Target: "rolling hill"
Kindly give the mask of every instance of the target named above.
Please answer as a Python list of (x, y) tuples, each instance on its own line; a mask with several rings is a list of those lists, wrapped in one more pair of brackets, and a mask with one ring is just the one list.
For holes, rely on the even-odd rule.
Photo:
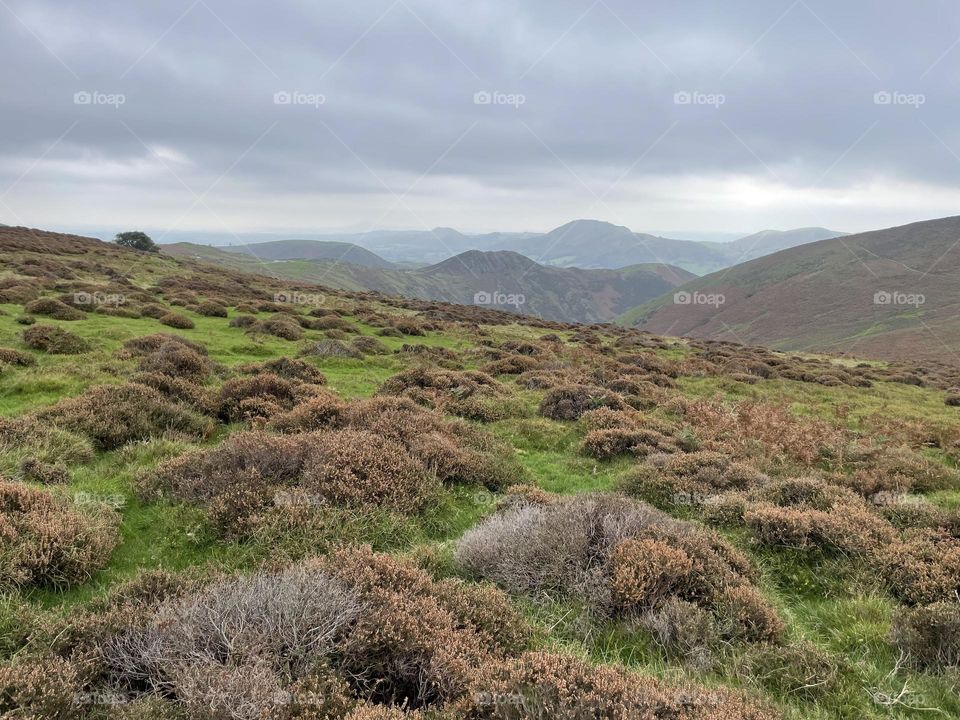
[(392, 263), (370, 251), (351, 243), (335, 241), (323, 241), (294, 239), (233, 246), (221, 248), (227, 252), (248, 254), (264, 260), (317, 260), (349, 263), (357, 266), (385, 269), (395, 267)]
[(952, 217), (817, 242), (785, 250), (689, 282), (680, 291), (700, 294), (700, 300), (712, 295), (724, 295), (723, 304), (699, 304), (695, 298), (688, 304), (677, 304), (672, 293), (632, 310), (619, 319), (623, 323), (656, 332), (755, 343), (783, 349), (815, 349), (851, 352), (885, 358), (909, 358), (924, 357), (955, 360), (960, 346), (960, 288), (955, 281), (960, 268), (960, 217)]
[(539, 316), (547, 319), (576, 322), (604, 322), (693, 278), (691, 273), (676, 267), (644, 264), (613, 270), (544, 267), (517, 253), (506, 251), (487, 252), (471, 250), (425, 268), (413, 269), (385, 269), (342, 262), (295, 260), (268, 261), (261, 257), (205, 246), (181, 243), (162, 247), (165, 253), (211, 262), (235, 270), (324, 285), (345, 290), (369, 290), (416, 299), (490, 305), (495, 308)]

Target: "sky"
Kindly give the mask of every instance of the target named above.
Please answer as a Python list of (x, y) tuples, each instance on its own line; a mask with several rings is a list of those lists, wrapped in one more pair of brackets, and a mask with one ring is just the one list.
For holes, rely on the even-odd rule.
[(957, 214), (960, 203), (960, 4), (946, 0), (845, 0), (681, 1), (669, 3), (632, 0), (355, 0), (351, 2), (215, 0), (0, 0), (0, 223), (81, 232), (88, 228), (148, 229), (158, 238), (197, 230), (222, 234), (356, 231), (450, 226), (465, 231), (546, 231), (575, 218), (597, 218), (645, 232), (733, 233), (817, 225), (852, 232)]

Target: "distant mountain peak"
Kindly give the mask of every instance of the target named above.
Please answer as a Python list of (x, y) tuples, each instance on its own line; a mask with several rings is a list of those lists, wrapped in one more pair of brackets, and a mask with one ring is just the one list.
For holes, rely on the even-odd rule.
[(497, 274), (506, 276), (518, 273), (524, 273), (539, 266), (536, 262), (525, 256), (516, 252), (504, 250), (492, 251), (469, 250), (422, 270), (427, 273), (436, 272), (460, 274), (466, 272), (470, 272), (478, 275), (485, 274)]

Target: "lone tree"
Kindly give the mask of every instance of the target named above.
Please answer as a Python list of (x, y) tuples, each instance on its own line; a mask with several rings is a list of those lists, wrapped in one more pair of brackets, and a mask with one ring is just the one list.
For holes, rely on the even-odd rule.
[(116, 234), (114, 241), (116, 244), (142, 251), (149, 252), (159, 252), (159, 248), (146, 233), (139, 231), (129, 231)]

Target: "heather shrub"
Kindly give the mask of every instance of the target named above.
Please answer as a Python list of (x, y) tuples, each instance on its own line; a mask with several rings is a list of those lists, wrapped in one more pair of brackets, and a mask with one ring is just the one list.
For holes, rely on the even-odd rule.
[(721, 720), (727, 718), (741, 720), (775, 720), (779, 715), (750, 701), (741, 693), (723, 689), (709, 689), (692, 685), (676, 686), (614, 666), (591, 665), (573, 656), (530, 651), (519, 657), (486, 666), (475, 681), (472, 696), (455, 706), (460, 716), (480, 720), (531, 720), (536, 717), (554, 720), (581, 720), (585, 718), (602, 718), (606, 720), (629, 720), (663, 718), (674, 720)]
[(716, 648), (721, 642), (716, 619), (712, 613), (693, 603), (673, 597), (668, 597), (657, 609), (648, 611), (640, 615), (639, 620), (640, 625), (666, 657), (702, 672), (712, 669), (715, 662)]
[(0, 417), (0, 472), (12, 473), (18, 470), (21, 463), (28, 458), (38, 462), (53, 465), (59, 463), (72, 465), (85, 463), (93, 458), (94, 449), (88, 438), (53, 426), (29, 416), (22, 416), (17, 418)]
[(142, 440), (167, 433), (176, 433), (197, 439), (205, 437), (212, 431), (211, 422), (185, 407), (169, 400), (152, 388), (134, 383), (112, 386), (95, 386), (77, 397), (60, 400), (53, 406), (36, 411), (33, 415), (37, 420), (89, 438), (97, 449), (112, 450), (132, 441)]
[(124, 342), (122, 356), (133, 357), (142, 357), (155, 352), (171, 342), (187, 348), (200, 355), (206, 356), (208, 353), (206, 348), (201, 344), (187, 339), (175, 334), (163, 333), (156, 333), (133, 338)]
[(540, 361), (532, 357), (519, 354), (513, 354), (498, 360), (493, 361), (483, 366), (482, 371), (490, 375), (497, 375), (506, 374), (519, 375), (525, 372), (532, 371), (540, 367)]
[(186, 379), (156, 372), (137, 372), (129, 378), (132, 383), (148, 386), (173, 402), (185, 405), (203, 414), (212, 416), (216, 415), (218, 406), (216, 392), (200, 386)]
[(362, 336), (353, 340), (351, 344), (353, 349), (364, 354), (377, 355), (384, 355), (390, 352), (388, 346), (376, 338), (371, 336)]
[(29, 366), (36, 364), (36, 359), (30, 354), (13, 349), (0, 347), (0, 363), (19, 366)]
[(18, 324), (27, 326), (34, 325), (37, 321), (35, 317), (31, 315), (20, 315), (15, 318), (15, 322)]
[(105, 508), (91, 508), (89, 512), (83, 512), (65, 500), (56, 497), (46, 491), (0, 479), (0, 587), (39, 585), (60, 588), (82, 582), (106, 564), (117, 541), (116, 527), (118, 520), (115, 513)]
[(601, 407), (606, 407), (614, 409), (622, 409), (626, 406), (622, 399), (616, 394), (596, 386), (574, 384), (557, 387), (549, 391), (540, 404), (539, 411), (540, 415), (556, 420), (575, 420), (581, 417), (585, 412)]
[(287, 379), (270, 372), (264, 372), (259, 374), (232, 379), (225, 382), (219, 392), (219, 415), (224, 421), (232, 422), (259, 417), (271, 417), (291, 409), (300, 402), (322, 391), (319, 387)]
[(7, 662), (0, 663), (0, 716), (7, 718), (42, 718), (46, 720), (67, 720), (76, 716), (76, 700), (81, 688), (80, 670), (74, 663), (51, 654), (21, 656)]
[(924, 605), (941, 602), (956, 602), (960, 588), (960, 541), (941, 530), (917, 530), (909, 533), (902, 543), (893, 543), (877, 554), (877, 561), (893, 595), (908, 605)]
[(250, 328), (257, 323), (257, 318), (252, 315), (240, 314), (242, 315), (237, 315), (231, 318), (228, 323), (229, 327), (234, 327), (246, 329)]
[[(586, 599), (597, 611), (619, 615), (631, 615), (660, 608), (672, 597), (692, 602), (729, 622), (724, 627), (728, 636), (756, 640), (777, 637), (783, 625), (750, 584), (754, 575), (748, 559), (713, 533), (673, 519), (647, 505), (623, 497), (599, 495), (557, 499), (549, 503), (513, 500), (465, 534), (455, 549), (455, 563), (466, 575), (491, 580), (509, 592), (528, 594), (550, 593)], [(731, 589), (744, 591), (737, 595), (727, 595)]]
[(960, 666), (960, 606), (955, 602), (940, 602), (923, 607), (902, 610), (894, 617), (891, 633), (892, 642), (900, 651), (906, 654), (912, 664), (919, 669), (936, 671)]
[(69, 483), (71, 479), (69, 471), (64, 465), (47, 463), (32, 457), (25, 457), (20, 463), (20, 476), (25, 481), (48, 485), (61, 485)]
[(21, 335), (23, 341), (29, 348), (55, 355), (68, 355), (84, 353), (91, 349), (90, 343), (79, 336), (55, 326), (45, 325), (31, 325)]
[(147, 303), (140, 308), (140, 316), (158, 320), (166, 315), (170, 312), (168, 308), (161, 304), (157, 303)]
[(737, 668), (737, 673), (745, 682), (757, 684), (768, 691), (782, 697), (793, 697), (813, 703), (837, 693), (841, 685), (841, 661), (810, 643), (800, 642), (787, 645), (760, 644), (751, 648), (741, 660)]
[(332, 339), (325, 339), (312, 344), (301, 352), (301, 355), (321, 357), (336, 357), (357, 359), (361, 359), (363, 354), (338, 340)]
[(215, 301), (208, 300), (199, 304), (197, 308), (198, 314), (208, 317), (217, 317), (226, 318), (228, 315), (227, 308)]
[(279, 414), (272, 417), (267, 424), (268, 429), (284, 433), (295, 433), (312, 431), (337, 426), (341, 421), (346, 405), (339, 397), (329, 392), (323, 392), (314, 394), (288, 411)]
[(211, 364), (207, 357), (180, 343), (172, 341), (162, 345), (156, 350), (143, 357), (139, 364), (139, 371), (147, 373), (155, 373), (200, 382), (208, 378), (211, 372)]
[(86, 318), (86, 313), (79, 309), (66, 304), (57, 299), (48, 297), (43, 297), (29, 302), (24, 305), (25, 312), (34, 315), (46, 316), (57, 320), (72, 321), (81, 320)]
[(158, 319), (160, 323), (167, 326), (178, 329), (191, 329), (195, 328), (195, 323), (188, 317), (182, 314), (173, 312), (169, 312)]
[(277, 313), (266, 319), (258, 322), (250, 327), (250, 331), (271, 335), (283, 339), (293, 341), (302, 339), (304, 335), (304, 331), (296, 320), (288, 315), (283, 313)]
[(243, 365), (238, 368), (242, 373), (255, 375), (262, 373), (269, 373), (289, 380), (293, 380), (316, 385), (324, 385), (327, 381), (322, 372), (313, 365), (304, 361), (285, 357), (275, 359), (258, 363), (252, 363)]

